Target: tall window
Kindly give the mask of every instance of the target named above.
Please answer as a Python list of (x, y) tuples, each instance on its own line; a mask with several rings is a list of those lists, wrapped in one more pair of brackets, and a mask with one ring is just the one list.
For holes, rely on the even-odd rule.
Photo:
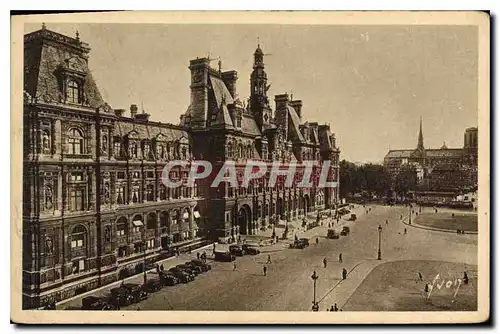
[(69, 131), (68, 138), (68, 150), (69, 154), (83, 154), (83, 136), (79, 129), (72, 129)]
[(154, 195), (154, 186), (152, 185), (147, 185), (146, 188), (146, 199), (149, 203), (150, 202), (155, 200)]
[(84, 210), (84, 194), (82, 189), (74, 189), (70, 191), (70, 210), (73, 211), (80, 211)]
[(117, 157), (121, 157), (122, 155), (121, 148), (121, 142), (119, 138), (120, 137), (115, 137), (114, 142), (114, 156)]
[(66, 99), (68, 103), (80, 104), (80, 87), (79, 85), (76, 81), (72, 80), (68, 82), (67, 86)]
[(77, 248), (84, 247), (85, 245), (85, 241), (86, 231), (84, 227), (80, 225), (77, 225), (73, 230), (71, 234), (71, 248)]
[(118, 186), (116, 192), (117, 192), (116, 203), (120, 205), (121, 205), (125, 203), (125, 187), (123, 186)]

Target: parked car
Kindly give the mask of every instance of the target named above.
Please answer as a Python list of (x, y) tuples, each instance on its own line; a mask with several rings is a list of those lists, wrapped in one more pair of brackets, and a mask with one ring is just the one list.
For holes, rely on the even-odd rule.
[(215, 261), (227, 262), (231, 262), (235, 260), (236, 259), (235, 255), (234, 255), (229, 252), (215, 252), (215, 256), (214, 257)]
[(298, 249), (302, 249), (306, 247), (307, 247), (305, 243), (301, 240), (296, 240), (292, 243), (291, 243), (289, 247), (291, 248)]
[(170, 272), (164, 271), (159, 273), (160, 281), (161, 281), (163, 285), (170, 286), (171, 286), (175, 285), (179, 283), (179, 279), (174, 275)]
[(112, 288), (110, 291), (111, 295), (110, 300), (113, 305), (118, 306), (126, 306), (131, 304), (135, 301), (133, 297), (125, 287), (121, 286), (116, 288)]
[(251, 255), (255, 255), (260, 254), (260, 250), (255, 247), (245, 244), (241, 246), (243, 247), (242, 248), (245, 253)]
[(212, 269), (211, 265), (200, 260), (195, 259), (190, 262), (193, 263), (201, 267), (205, 272), (210, 270)]
[(82, 299), (82, 303), (81, 310), (111, 310), (115, 308), (109, 303), (109, 302), (108, 298), (92, 296), (87, 296)]
[(129, 293), (132, 297), (133, 298), (133, 302), (135, 303), (139, 302), (148, 298), (148, 293), (142, 289), (142, 286), (138, 284), (129, 283), (121, 285), (126, 289), (127, 289)]
[(149, 279), (143, 287), (143, 290), (147, 292), (147, 293), (151, 293), (156, 292), (162, 289), (163, 288), (163, 284), (160, 279)]
[(175, 266), (186, 272), (194, 276), (194, 277), (198, 276), (198, 275), (201, 271), (199, 273), (199, 271), (192, 268), (191, 267), (184, 264), (180, 264), (180, 265)]
[(232, 245), (230, 246), (229, 247), (229, 252), (234, 255), (237, 256), (241, 256), (245, 255), (245, 251), (238, 245)]
[(306, 247), (309, 246), (309, 239), (305, 238), (300, 238), (299, 240), (303, 242)]
[(171, 268), (167, 271), (170, 273), (174, 276), (182, 283), (187, 283), (194, 280), (194, 275), (192, 275), (183, 270), (177, 267), (172, 267), (174, 268)]
[(329, 229), (327, 233), (327, 238), (332, 239), (339, 239), (339, 235), (337, 233), (334, 229)]
[(352, 213), (354, 214), (351, 214), (349, 220), (352, 221), (356, 221), (357, 217), (356, 214)]
[(344, 226), (340, 234), (343, 236), (347, 236), (350, 232), (350, 228), (346, 226)]
[(200, 266), (196, 264), (191, 261), (188, 261), (187, 263), (186, 261), (184, 265), (191, 269), (195, 271), (197, 275), (202, 273), (206, 271)]

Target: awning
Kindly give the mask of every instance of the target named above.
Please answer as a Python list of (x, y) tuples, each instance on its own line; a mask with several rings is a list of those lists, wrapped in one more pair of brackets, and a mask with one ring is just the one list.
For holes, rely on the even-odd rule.
[(133, 225), (137, 227), (138, 226), (143, 226), (143, 222), (139, 220), (135, 220), (134, 222), (133, 220)]
[(183, 217), (184, 219), (188, 219), (189, 217), (189, 213), (188, 212), (184, 212)]
[(200, 214), (199, 211), (194, 211), (193, 214), (194, 214), (194, 218), (200, 218)]

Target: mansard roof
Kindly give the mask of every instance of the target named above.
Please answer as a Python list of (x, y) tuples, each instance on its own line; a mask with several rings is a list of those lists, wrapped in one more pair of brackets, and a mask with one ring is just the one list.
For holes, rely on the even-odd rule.
[(88, 53), (91, 49), (77, 39), (71, 38), (46, 29), (42, 29), (26, 35), (24, 39), (25, 43), (24, 54), (24, 90), (39, 102), (56, 103), (60, 103), (65, 100), (61, 88), (61, 79), (62, 81), (61, 70), (75, 70), (84, 77), (83, 84), (83, 106), (95, 108), (105, 104), (90, 71), (87, 63)]

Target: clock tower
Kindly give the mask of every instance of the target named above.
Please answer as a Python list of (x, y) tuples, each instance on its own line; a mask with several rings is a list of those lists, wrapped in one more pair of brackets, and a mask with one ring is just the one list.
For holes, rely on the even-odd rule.
[(254, 53), (254, 58), (253, 71), (250, 78), (250, 86), (251, 90), (250, 95), (250, 109), (254, 116), (261, 131), (266, 128), (267, 128), (270, 123), (272, 115), (271, 114), (271, 109), (269, 106), (269, 101), (267, 96), (267, 92), (270, 86), (267, 83), (267, 75), (265, 71), (263, 59), (264, 55), (259, 43)]

